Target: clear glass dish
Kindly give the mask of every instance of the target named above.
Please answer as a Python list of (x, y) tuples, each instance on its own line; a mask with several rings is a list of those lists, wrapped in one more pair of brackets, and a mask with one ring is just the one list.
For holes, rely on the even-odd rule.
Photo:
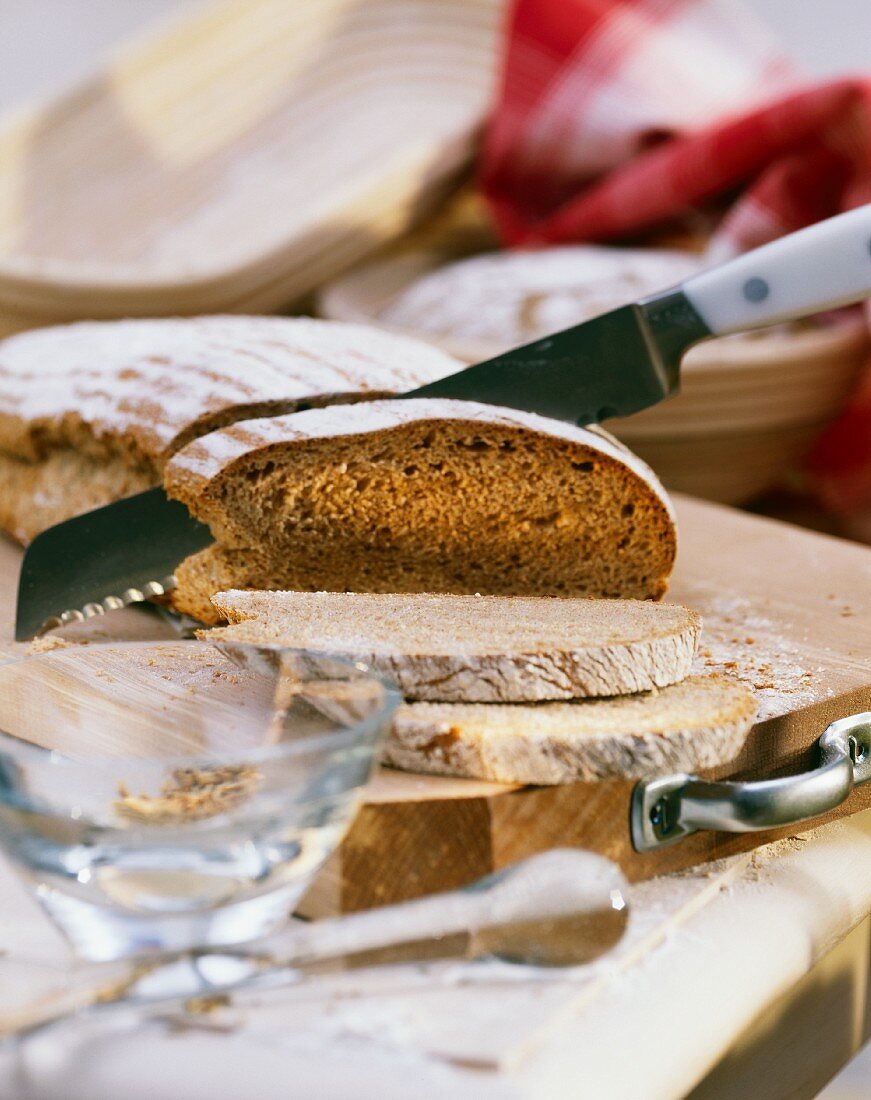
[(316, 654), (239, 643), (171, 642), (72, 646), (0, 664), (0, 845), (80, 956), (94, 960), (241, 942), (270, 931), (289, 914), (350, 823), (376, 761), (379, 745), (401, 696), (363, 666)]

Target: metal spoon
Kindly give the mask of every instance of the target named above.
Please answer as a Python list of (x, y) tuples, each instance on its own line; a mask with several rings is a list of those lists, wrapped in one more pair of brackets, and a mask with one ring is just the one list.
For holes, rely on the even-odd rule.
[(625, 879), (617, 866), (600, 856), (572, 849), (556, 849), (519, 862), (459, 890), (356, 914), (308, 923), (295, 922), (279, 932), (233, 949), (207, 948), (170, 959), (92, 965), (74, 975), (85, 983), (43, 1002), (0, 1016), (0, 1041), (12, 1043), (69, 1020), (125, 1008), (148, 1011), (254, 989), (270, 989), (291, 984), (312, 973), (441, 958), (476, 959), (487, 955), (535, 966), (571, 966), (589, 962), (615, 945), (625, 931), (628, 915)]

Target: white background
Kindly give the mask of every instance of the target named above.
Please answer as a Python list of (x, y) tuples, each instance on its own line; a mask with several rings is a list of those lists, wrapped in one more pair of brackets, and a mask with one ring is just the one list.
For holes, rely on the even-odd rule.
[[(62, 87), (93, 68), (99, 53), (156, 18), (190, 5), (190, 0), (1, 0), (0, 5), (0, 109)], [(745, 4), (755, 10), (810, 72), (821, 75), (871, 69), (871, 0), (745, 0)], [(305, 4), (307, 0), (286, 0), (291, 4)]]

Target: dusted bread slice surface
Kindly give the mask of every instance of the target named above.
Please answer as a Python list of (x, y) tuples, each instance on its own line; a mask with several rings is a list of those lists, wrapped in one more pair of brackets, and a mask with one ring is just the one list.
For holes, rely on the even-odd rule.
[(210, 316), (194, 318), (88, 322), (24, 332), (0, 342), (0, 526), (23, 543), (54, 523), (159, 483), (166, 459), (193, 438), (240, 419), (406, 390), (455, 372), (461, 364), (423, 343), (361, 326), (301, 318)]
[(699, 257), (688, 252), (591, 245), (559, 245), (528, 250), (502, 251), (474, 255), (435, 268), (412, 282), (379, 313), (379, 321), (425, 338), (444, 340), (452, 346), (480, 352), (480, 359), (569, 327), (673, 285), (698, 272), (703, 267)]
[(661, 598), (677, 552), (674, 519), (666, 494), (648, 467), (606, 434), (529, 414), (445, 398), (368, 402), (240, 423), (197, 440), (175, 455), (165, 470), (166, 489), (211, 527), (216, 543), (179, 565), (173, 606), (210, 624), (219, 620), (209, 597), (226, 588), (315, 591), (396, 592), (451, 592), (457, 594)]
[(517, 702), (568, 699), (634, 693), (675, 683), (688, 676), (702, 626), (699, 614), (682, 606), (645, 601), (496, 596), (231, 591), (217, 594), (212, 601), (221, 617), (232, 624), (205, 634), (209, 641), (227, 640), (314, 650), (365, 663), (397, 684), (408, 699), (453, 702)]
[(398, 710), (385, 752), (385, 762), (404, 770), (503, 782), (547, 785), (613, 778), (643, 778), (669, 771), (692, 771), (728, 763), (740, 752), (755, 717), (757, 704), (753, 694), (740, 683), (721, 676), (694, 676), (674, 685), (644, 694), (604, 699), (513, 705), (406, 703)]

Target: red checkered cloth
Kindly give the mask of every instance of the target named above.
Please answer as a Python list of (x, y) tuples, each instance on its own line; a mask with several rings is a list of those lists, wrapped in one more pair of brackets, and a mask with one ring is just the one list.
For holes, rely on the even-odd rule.
[[(871, 79), (843, 79), (810, 86), (738, 0), (515, 0), (510, 15), (501, 85), (484, 144), (479, 179), (506, 245), (629, 238), (680, 220), (713, 204), (726, 209), (710, 245), (713, 258), (722, 258), (871, 200)], [(871, 379), (811, 456), (810, 467), (827, 500), (845, 510), (871, 504)]]

